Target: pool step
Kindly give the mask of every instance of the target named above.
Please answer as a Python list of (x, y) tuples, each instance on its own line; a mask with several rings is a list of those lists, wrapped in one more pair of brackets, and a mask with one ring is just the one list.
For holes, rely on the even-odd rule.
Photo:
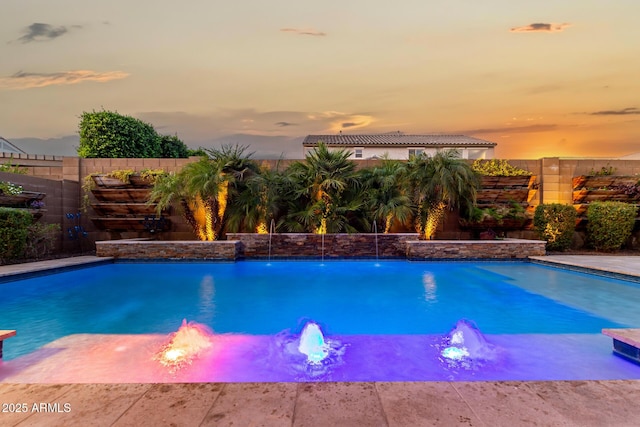
[(0, 360), (2, 359), (3, 353), (3, 342), (6, 338), (7, 339), (16, 335), (16, 330), (0, 330)]
[(616, 354), (634, 362), (640, 364), (640, 329), (633, 329), (603, 329), (602, 333), (607, 336), (611, 337), (613, 340), (613, 352)]

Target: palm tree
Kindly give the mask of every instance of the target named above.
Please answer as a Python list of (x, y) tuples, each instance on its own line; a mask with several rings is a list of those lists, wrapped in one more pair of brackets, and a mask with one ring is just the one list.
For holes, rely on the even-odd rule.
[(291, 193), (289, 197), (292, 203), (289, 216), (288, 228), (293, 231), (298, 231), (302, 228), (320, 234), (324, 234), (328, 232), (355, 231), (354, 227), (350, 224), (349, 214), (359, 209), (362, 204), (352, 191), (361, 185), (355, 175), (355, 163), (348, 159), (351, 153), (345, 150), (330, 151), (325, 144), (320, 142), (316, 148), (306, 156), (306, 162), (294, 162), (287, 170)]
[(459, 152), (455, 150), (446, 150), (437, 153), (431, 157), (426, 155), (415, 156), (410, 159), (408, 164), (410, 181), (415, 205), (417, 209), (416, 220), (416, 227), (421, 236), (427, 239), (433, 239), (438, 225), (446, 213), (446, 209), (463, 208), (470, 212), (469, 208), (475, 204), (477, 192), (480, 187), (480, 179), (467, 162), (459, 158)]
[(249, 159), (250, 155), (244, 155), (245, 147), (237, 147), (223, 146), (220, 150), (215, 149), (207, 150), (210, 158), (202, 157), (199, 161), (185, 165), (179, 173), (167, 177), (157, 182), (152, 191), (151, 198), (158, 201), (158, 211), (168, 207), (171, 203), (179, 200), (183, 213), (187, 221), (192, 227), (199, 239), (208, 241), (220, 239), (224, 233), (227, 211), (229, 200), (238, 194), (245, 180), (257, 170), (257, 164)]
[(228, 229), (236, 232), (241, 231), (265, 234), (269, 233), (272, 221), (276, 230), (285, 211), (285, 201), (283, 197), (285, 190), (284, 182), (286, 177), (277, 166), (275, 170), (268, 168), (263, 168), (256, 174), (252, 174), (244, 183), (244, 187), (234, 198), (229, 208)]
[(388, 234), (395, 220), (403, 224), (411, 217), (412, 211), (411, 199), (407, 194), (406, 187), (403, 182), (407, 171), (405, 163), (384, 157), (380, 166), (362, 170), (361, 174), (365, 189), (367, 210), (377, 224), (383, 225), (383, 227), (377, 226), (376, 229), (381, 229)]

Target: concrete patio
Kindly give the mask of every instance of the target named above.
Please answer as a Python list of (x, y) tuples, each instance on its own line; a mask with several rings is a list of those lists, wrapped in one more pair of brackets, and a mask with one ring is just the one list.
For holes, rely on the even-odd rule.
[[(0, 383), (0, 426), (138, 426), (142, 425), (165, 426), (223, 425), (246, 426), (451, 426), (457, 425), (480, 426), (636, 426), (640, 417), (640, 381), (533, 381), (529, 382), (428, 382), (290, 383), (206, 383), (184, 384), (34, 384)], [(576, 256), (553, 255), (539, 258), (546, 262), (613, 272), (640, 278), (640, 257)], [(81, 259), (48, 261), (44, 264), (28, 264), (0, 267), (0, 278), (46, 268), (64, 268), (76, 263), (96, 260), (92, 256)]]

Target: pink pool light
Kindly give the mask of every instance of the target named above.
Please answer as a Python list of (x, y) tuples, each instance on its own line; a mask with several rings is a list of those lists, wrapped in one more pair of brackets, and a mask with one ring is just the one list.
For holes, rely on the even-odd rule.
[(204, 325), (192, 322), (188, 324), (185, 318), (178, 331), (172, 334), (168, 343), (162, 349), (155, 358), (163, 365), (176, 369), (185, 364), (191, 364), (194, 358), (198, 357), (203, 351), (211, 347), (213, 334), (211, 330)]

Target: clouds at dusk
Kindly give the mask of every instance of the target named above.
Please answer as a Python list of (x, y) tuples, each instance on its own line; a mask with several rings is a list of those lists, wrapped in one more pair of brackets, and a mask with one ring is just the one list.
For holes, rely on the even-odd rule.
[(328, 35), (324, 32), (319, 31), (314, 29), (308, 29), (288, 28), (284, 28), (280, 29), (281, 32), (285, 32), (297, 35), (316, 36), (325, 36)]
[(2, 10), (6, 22), (0, 29), (0, 134), (8, 138), (56, 138), (77, 134), (78, 116), (84, 111), (104, 109), (141, 118), (166, 134), (176, 134), (191, 147), (209, 146), (219, 140), (242, 144), (260, 140), (257, 159), (269, 141), (284, 140), (291, 142), (295, 156), (303, 156), (300, 140), (310, 134), (375, 134), (396, 131), (412, 134), (467, 134), (498, 142), (496, 156), (573, 156), (626, 154), (629, 144), (637, 144), (640, 133), (640, 103), (633, 96), (640, 92), (640, 57), (638, 53), (640, 2), (561, 2), (550, 0), (526, 2), (466, 2), (410, 3), (369, 2), (360, 6), (339, 0), (303, 3), (290, 0), (248, 6), (243, 2), (190, 1), (188, 7), (170, 0), (150, 2), (111, 0), (107, 3), (81, 0), (49, 1), (32, 2), (10, 0)]
[(561, 32), (572, 25), (568, 23), (533, 23), (525, 26), (516, 27), (510, 28), (510, 32), (526, 32), (524, 33), (537, 32), (550, 33)]
[(629, 108), (625, 108), (618, 110), (606, 110), (589, 113), (591, 115), (612, 115), (616, 116), (625, 115), (640, 115), (640, 109), (639, 109), (635, 107), (627, 107)]
[(512, 133), (530, 133), (543, 132), (554, 131), (559, 127), (555, 124), (534, 124), (536, 125), (518, 126), (508, 126), (491, 128), (487, 128), (471, 129), (462, 131), (461, 133), (464, 134), (474, 135), (479, 134)]
[(69, 71), (52, 73), (31, 73), (20, 71), (8, 77), (0, 77), (0, 89), (15, 89), (13, 90), (39, 88), (55, 85), (69, 85), (87, 82), (97, 82), (102, 83), (125, 78), (130, 74), (121, 71), (101, 72), (86, 70)]
[(203, 114), (194, 114), (183, 112), (148, 112), (134, 115), (143, 120), (153, 124), (158, 129), (163, 129), (170, 133), (177, 133), (181, 136), (201, 141), (210, 138), (232, 134), (298, 136), (309, 134), (336, 133), (343, 129), (367, 129), (370, 124), (376, 121), (371, 114), (358, 114), (334, 111), (318, 112), (288, 111), (258, 111), (254, 109), (223, 109)]
[(41, 41), (47, 41), (55, 39), (62, 36), (68, 32), (70, 28), (83, 28), (77, 24), (70, 27), (62, 26), (55, 27), (49, 24), (43, 23), (33, 23), (23, 30), (23, 35), (16, 40), (22, 43), (27, 43)]

